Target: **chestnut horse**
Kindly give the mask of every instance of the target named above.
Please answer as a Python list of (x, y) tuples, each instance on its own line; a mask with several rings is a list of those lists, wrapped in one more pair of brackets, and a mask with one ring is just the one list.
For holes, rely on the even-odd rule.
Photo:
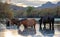
[(18, 28), (22, 23), (25, 29), (29, 27), (33, 27), (35, 30), (36, 20), (35, 19), (31, 19), (30, 17), (30, 19), (29, 18), (25, 19), (20, 20), (20, 24), (19, 22)]
[(35, 29), (36, 21), (35, 19), (31, 19), (27, 18), (29, 19), (24, 19), (20, 20), (16, 19), (9, 19), (11, 20), (7, 22), (7, 26), (11, 25), (15, 25), (13, 24), (17, 25), (18, 30), (20, 26), (22, 23), (25, 28), (32, 27)]

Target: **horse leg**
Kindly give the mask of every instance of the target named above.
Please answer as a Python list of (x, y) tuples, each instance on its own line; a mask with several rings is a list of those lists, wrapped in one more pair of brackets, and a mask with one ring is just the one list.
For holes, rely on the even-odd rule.
[(44, 29), (46, 29), (46, 23), (44, 23)]
[(52, 30), (54, 30), (54, 23), (52, 23)]
[(17, 27), (19, 30), (20, 25), (18, 25)]
[(34, 26), (34, 30), (36, 30), (35, 27), (35, 23)]
[(34, 30), (36, 34), (36, 32), (35, 25), (37, 24), (34, 24)]
[(34, 28), (32, 25), (31, 28)]
[(51, 29), (51, 23), (49, 23), (50, 25), (50, 31)]
[(41, 25), (43, 24), (41, 22), (40, 24), (40, 31), (42, 29)]
[(10, 24), (9, 20), (6, 24), (7, 28), (8, 26), (9, 28)]
[(27, 26), (24, 25), (24, 29), (27, 29)]
[(11, 24), (6, 24), (6, 27), (9, 27), (10, 25)]
[(21, 24), (18, 23), (17, 25), (16, 23), (18, 30)]

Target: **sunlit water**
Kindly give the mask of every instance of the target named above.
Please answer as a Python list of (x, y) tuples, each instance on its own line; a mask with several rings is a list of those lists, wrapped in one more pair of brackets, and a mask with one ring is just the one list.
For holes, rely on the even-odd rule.
[[(39, 24), (36, 24), (36, 27), (35, 28), (36, 28), (36, 34), (34, 33), (34, 31), (32, 31), (33, 29), (31, 29), (31, 31), (29, 31), (29, 29), (27, 29), (27, 31), (25, 30), (25, 32), (23, 30), (24, 30), (24, 28), (23, 25), (20, 26), (20, 30), (23, 31), (23, 34), (17, 29), (17, 26), (11, 26), (6, 28), (6, 25), (5, 24), (2, 24), (0, 23), (0, 37), (60, 37), (60, 24), (55, 24), (54, 29), (56, 29), (54, 30), (54, 34), (52, 33), (51, 34), (45, 34), (43, 33), (44, 31), (43, 32), (39, 31)], [(56, 18), (55, 21), (60, 21), (60, 19)], [(39, 20), (40, 18), (37, 19), (35, 18), (36, 20)], [(30, 34), (28, 34), (29, 32)], [(27, 34), (25, 35), (25, 34)], [(43, 27), (43, 26), (42, 26)], [(8, 29), (7, 28), (8, 28)], [(49, 31), (50, 32), (50, 31)], [(30, 35), (31, 34), (31, 35)]]
[[(54, 34), (52, 34), (48, 35), (50, 34), (46, 35), (43, 35), (39, 30), (39, 24), (36, 24), (36, 34), (32, 35), (26, 35), (24, 36), (20, 34), (18, 34), (18, 31), (16, 27), (14, 30), (13, 26), (11, 29), (6, 29), (6, 27), (2, 24), (0, 24), (0, 37), (60, 37), (60, 26), (59, 25), (57, 26), (56, 24), (55, 29), (55, 30)], [(22, 32), (24, 28), (23, 26), (23, 24), (20, 28)], [(51, 36), (49, 35), (53, 35)], [(31, 32), (31, 31), (30, 30), (30, 32)]]
[[(53, 20), (57, 21), (60, 21), (60, 18), (56, 18)], [(41, 18), (32, 18), (35, 19), (37, 21)], [(26, 18), (19, 18), (19, 20), (24, 19)]]

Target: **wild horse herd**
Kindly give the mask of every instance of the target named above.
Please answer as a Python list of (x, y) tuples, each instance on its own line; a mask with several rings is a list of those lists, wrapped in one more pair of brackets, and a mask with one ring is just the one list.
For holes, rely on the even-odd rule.
[[(19, 28), (23, 23), (24, 29), (25, 29), (29, 27), (34, 28), (36, 31), (35, 27), (37, 23), (35, 19), (31, 18), (28, 18), (24, 19), (20, 19), (22, 20), (16, 19), (10, 19), (6, 21), (6, 26), (15, 25), (17, 25), (18, 30)], [(45, 29), (46, 27), (47, 22), (49, 24), (49, 28), (50, 30), (54, 30), (54, 17), (41, 17), (39, 21), (40, 30), (41, 28), (42, 30), (42, 26), (43, 24)]]

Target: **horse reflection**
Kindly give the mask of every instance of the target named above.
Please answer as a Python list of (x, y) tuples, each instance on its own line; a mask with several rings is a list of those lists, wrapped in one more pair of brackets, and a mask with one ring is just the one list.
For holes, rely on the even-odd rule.
[(45, 36), (43, 37), (53, 37), (55, 32), (55, 30), (45, 29), (44, 28), (39, 31)]
[[(46, 29), (46, 24), (49, 23), (50, 29), (51, 31), (51, 29), (54, 30), (54, 17), (48, 17), (50, 16), (47, 17), (43, 16), (45, 17), (41, 17), (40, 21), (39, 19), (40, 29), (42, 29), (41, 24), (42, 26), (42, 22), (44, 26), (44, 29)], [(51, 26), (51, 24), (52, 24), (52, 25)]]
[(24, 29), (24, 31), (18, 30), (18, 34), (25, 36), (31, 35), (35, 35), (36, 33), (34, 29), (32, 28), (26, 28), (28, 29)]

